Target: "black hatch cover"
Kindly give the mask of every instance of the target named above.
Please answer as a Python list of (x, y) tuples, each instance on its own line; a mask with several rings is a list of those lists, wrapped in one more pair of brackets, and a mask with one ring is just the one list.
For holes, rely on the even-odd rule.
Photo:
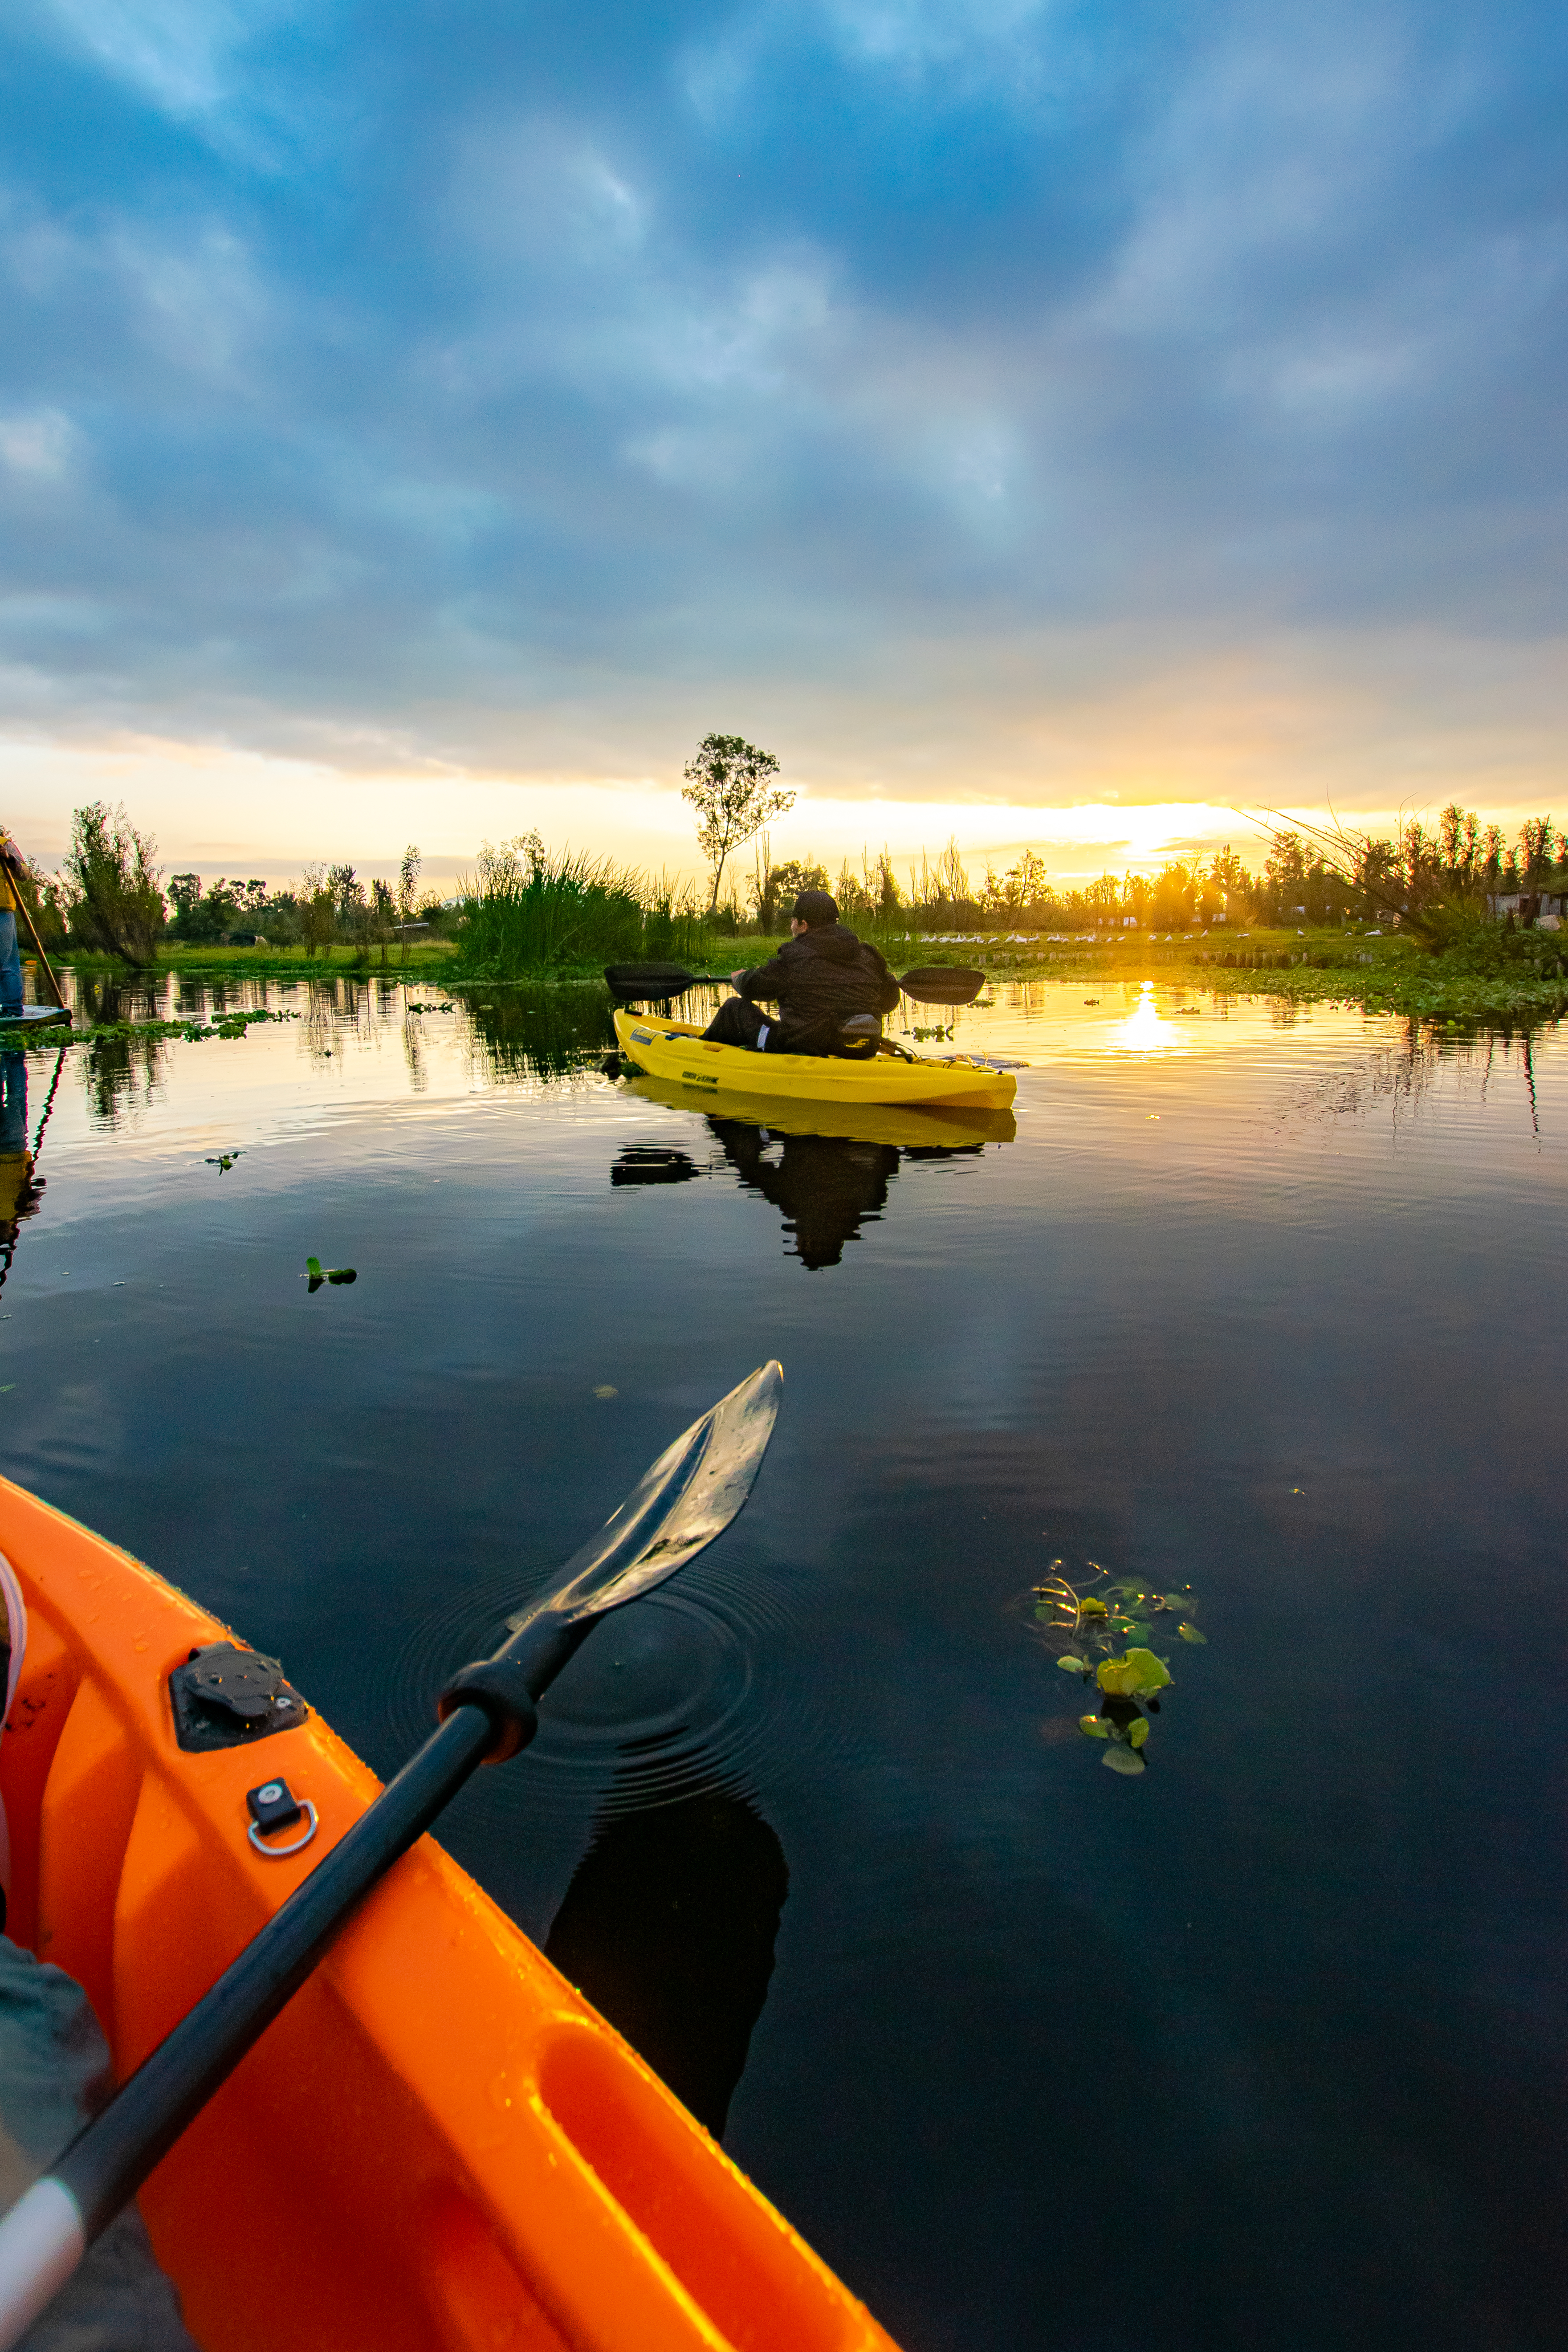
[(310, 1711), (300, 1696), (285, 1679), (280, 1661), (224, 1641), (197, 1649), (170, 1676), (170, 1693), (179, 1746), (188, 1751), (206, 1751), (251, 1743), (304, 1722)]

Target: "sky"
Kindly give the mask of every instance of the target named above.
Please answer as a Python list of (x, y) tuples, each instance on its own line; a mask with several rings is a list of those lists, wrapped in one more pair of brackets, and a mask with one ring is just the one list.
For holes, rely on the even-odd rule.
[(1567, 804), (1568, 15), (1560, 5), (1267, 0), (816, 0), (566, 6), (530, 0), (9, 0), (0, 84), (0, 815), (50, 865), (82, 800), (123, 801), (171, 865), (280, 876), (316, 857), (384, 871), (412, 838), (434, 874), (470, 865), (479, 842), (525, 831), (675, 872), (698, 865), (680, 770), (706, 731), (739, 732), (775, 751), (797, 805), (773, 830), (774, 855), (1038, 848), (1062, 881), (1231, 839), (1257, 858), (1259, 808), (1384, 828), (1455, 797), (1505, 823)]

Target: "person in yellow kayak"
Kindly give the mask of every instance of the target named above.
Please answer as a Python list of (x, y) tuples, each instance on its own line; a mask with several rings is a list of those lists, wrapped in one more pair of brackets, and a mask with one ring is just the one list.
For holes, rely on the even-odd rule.
[[(897, 1007), (900, 987), (879, 951), (840, 922), (837, 902), (826, 889), (807, 889), (797, 896), (792, 914), (790, 941), (764, 964), (730, 975), (737, 994), (723, 1003), (704, 1034), (709, 1040), (757, 1051), (831, 1055), (844, 1051), (843, 1024), (855, 1015), (879, 1015)], [(758, 1008), (758, 999), (777, 1001), (778, 1013), (770, 1020)]]
[(23, 982), (16, 927), (17, 878), (26, 868), (21, 850), (8, 832), (0, 827), (0, 1017), (17, 1017), (24, 1008)]

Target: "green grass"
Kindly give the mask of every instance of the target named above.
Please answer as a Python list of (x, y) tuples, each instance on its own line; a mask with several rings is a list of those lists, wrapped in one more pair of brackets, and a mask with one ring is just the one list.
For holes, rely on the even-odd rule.
[[(1568, 1011), (1568, 945), (1552, 933), (1505, 933), (1494, 928), (1456, 949), (1436, 956), (1397, 934), (1370, 939), (1337, 930), (1252, 929), (1247, 936), (1211, 931), (1207, 939), (1156, 942), (1130, 933), (1097, 948), (1086, 941), (1024, 947), (932, 949), (931, 961), (974, 961), (998, 978), (1163, 977), (1223, 993), (1274, 995), (1298, 1001), (1337, 1001), (1415, 1019), (1461, 1025), (1545, 1020)], [(1216, 961), (1227, 955), (1239, 959), (1235, 965)]]
[[(265, 949), (218, 945), (184, 946), (173, 942), (158, 947), (155, 966), (133, 968), (106, 955), (69, 949), (50, 951), (50, 961), (57, 969), (65, 966), (86, 972), (142, 978), (159, 973), (217, 974), (223, 977), (382, 976), (381, 946), (341, 943), (308, 955), (302, 949), (270, 946)], [(434, 940), (409, 946), (405, 954), (401, 943), (388, 947), (385, 978), (416, 977), (442, 969), (457, 953), (453, 941)]]

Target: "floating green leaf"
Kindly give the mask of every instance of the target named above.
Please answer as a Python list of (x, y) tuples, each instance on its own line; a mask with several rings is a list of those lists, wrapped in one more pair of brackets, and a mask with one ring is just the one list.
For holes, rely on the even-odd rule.
[(1084, 1600), (1079, 1604), (1079, 1615), (1087, 1620), (1092, 1618), (1104, 1619), (1110, 1614), (1105, 1604), (1100, 1599), (1091, 1597)]
[(1177, 1631), (1180, 1638), (1188, 1643), (1206, 1645), (1207, 1636), (1192, 1623), (1184, 1620), (1178, 1625)]
[(231, 1152), (225, 1152), (216, 1156), (208, 1155), (205, 1164), (216, 1166), (221, 1173), (227, 1171), (243, 1153), (237, 1149)]
[(1108, 1659), (1099, 1666), (1097, 1678), (1100, 1688), (1109, 1696), (1131, 1697), (1160, 1690), (1171, 1683), (1171, 1677), (1163, 1663), (1146, 1647), (1131, 1647), (1121, 1659)]
[(357, 1270), (351, 1267), (323, 1269), (319, 1259), (314, 1256), (307, 1256), (307, 1270), (308, 1292), (312, 1295), (325, 1283), (334, 1286), (342, 1286), (354, 1283), (357, 1279)]
[(1109, 1725), (1097, 1715), (1087, 1714), (1079, 1717), (1079, 1727), (1086, 1737), (1102, 1740), (1108, 1739), (1110, 1736)]
[(1101, 1759), (1103, 1766), (1121, 1775), (1133, 1776), (1142, 1773), (1146, 1769), (1142, 1756), (1118, 1743), (1108, 1746)]
[(1059, 1668), (1081, 1675), (1087, 1675), (1091, 1670), (1089, 1662), (1073, 1654), (1064, 1654), (1058, 1657), (1057, 1664)]
[(1141, 1750), (1149, 1738), (1150, 1725), (1146, 1718), (1141, 1717), (1128, 1727), (1127, 1737), (1128, 1742), (1134, 1750)]

